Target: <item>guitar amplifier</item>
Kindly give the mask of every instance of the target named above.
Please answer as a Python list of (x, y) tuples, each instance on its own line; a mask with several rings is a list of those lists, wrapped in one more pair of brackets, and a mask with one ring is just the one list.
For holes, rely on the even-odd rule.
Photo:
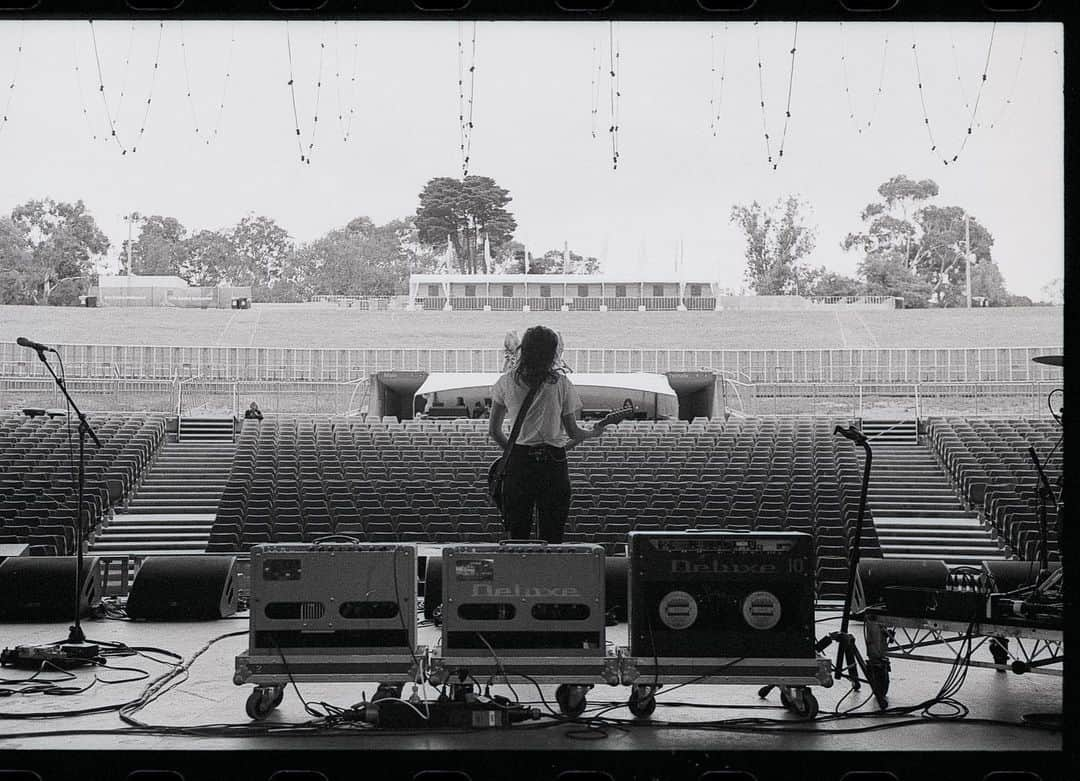
[(302, 653), (308, 655), (350, 655), (367, 652), (411, 654), (416, 645), (416, 603), (417, 579), (416, 548), (413, 544), (341, 543), (285, 543), (256, 545), (251, 548), (250, 654)]
[(737, 657), (800, 659), (814, 658), (814, 552), (811, 534), (796, 532), (650, 532), (629, 533), (629, 633), (632, 657), (726, 658)]
[(442, 653), (445, 657), (494, 653), (500, 656), (605, 656), (605, 576), (604, 553), (601, 545), (569, 544), (476, 544), (449, 546), (443, 549), (443, 602)]

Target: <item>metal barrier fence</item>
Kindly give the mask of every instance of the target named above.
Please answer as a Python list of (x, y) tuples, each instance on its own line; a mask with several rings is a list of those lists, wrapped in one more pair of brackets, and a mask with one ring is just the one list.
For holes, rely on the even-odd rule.
[[(815, 415), (855, 419), (867, 417), (902, 418), (1004, 416), (1027, 417), (1043, 417), (1049, 414), (1047, 399), (1051, 391), (1061, 387), (1061, 382), (951, 383), (861, 383), (857, 384), (747, 383), (725, 378), (725, 405), (734, 413), (752, 416)], [(1055, 402), (1055, 408), (1062, 405), (1059, 397)]]
[[(566, 349), (563, 357), (573, 370), (581, 372), (653, 372), (713, 370), (746, 377), (749, 382), (832, 383), (878, 382), (883, 383), (1061, 381), (1061, 369), (1031, 362), (1036, 355), (1063, 353), (1061, 345), (1020, 348), (819, 349), (789, 350), (685, 349)], [(183, 377), (245, 381), (300, 381), (345, 382), (365, 378), (378, 371), (415, 370), (438, 372), (490, 372), (502, 370), (502, 348), (464, 349), (382, 348), (372, 349), (59, 345), (69, 376), (100, 379), (169, 379)], [(0, 343), (0, 377), (48, 377), (37, 358), (10, 342)]]
[[(1043, 381), (998, 383), (753, 383), (724, 377), (724, 405), (734, 413), (753, 416), (808, 415), (854, 418), (870, 417), (1001, 416), (1041, 417), (1048, 414), (1047, 396), (1062, 383)], [(164, 380), (113, 380), (73, 379), (67, 385), (86, 411), (138, 411), (188, 415), (211, 414), (239, 415), (254, 400), (264, 412), (340, 415), (363, 411), (369, 399), (368, 382), (240, 381), (206, 379)], [(0, 378), (0, 409), (19, 409), (27, 407), (63, 408), (63, 400), (51, 380), (32, 378)], [(1055, 399), (1055, 409), (1063, 404)]]

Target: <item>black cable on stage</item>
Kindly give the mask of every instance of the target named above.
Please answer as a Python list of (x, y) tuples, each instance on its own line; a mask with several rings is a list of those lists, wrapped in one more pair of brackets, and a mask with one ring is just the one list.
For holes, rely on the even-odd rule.
[(871, 128), (883, 90), (888, 44), (888, 33), (884, 35), (878, 86), (874, 94), (871, 105), (870, 116), (863, 127), (857, 118), (853, 100), (851, 95), (848, 76), (846, 56), (844, 45), (843, 24), (840, 21), (840, 56), (844, 90), (847, 100), (849, 111), (849, 116), (855, 127), (857, 134), (861, 135), (863, 131)]
[(2, 135), (4, 129), (9, 120), (9, 112), (18, 78), (19, 68), (23, 49), (25, 30), (25, 21), (23, 21), (20, 27), (19, 41), (16, 48), (16, 53), (12, 77), (9, 84), (7, 92), (7, 96), (2, 113), (0, 113), (0, 135)]
[[(970, 114), (968, 126), (957, 151), (951, 158), (942, 157), (943, 164), (947, 165), (951, 162), (956, 162), (966, 146), (967, 141), (971, 137), (982, 94), (987, 78), (996, 28), (996, 22), (992, 23), (983, 70), (975, 100)], [(924, 125), (926, 126), (931, 146), (930, 152), (935, 152), (937, 148), (926, 106), (921, 73), (913, 22), (912, 27), (912, 52), (915, 64), (917, 83), (923, 114)]]

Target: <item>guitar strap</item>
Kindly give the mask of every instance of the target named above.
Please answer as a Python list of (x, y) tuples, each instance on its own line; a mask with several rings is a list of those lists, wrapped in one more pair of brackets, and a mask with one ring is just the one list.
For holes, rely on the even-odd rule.
[[(507, 461), (518, 436), (525, 416), (539, 390), (540, 386), (538, 385), (531, 389), (523, 401), (522, 405), (512, 427), (504, 453), (504, 457)], [(504, 469), (507, 464), (504, 462)]]

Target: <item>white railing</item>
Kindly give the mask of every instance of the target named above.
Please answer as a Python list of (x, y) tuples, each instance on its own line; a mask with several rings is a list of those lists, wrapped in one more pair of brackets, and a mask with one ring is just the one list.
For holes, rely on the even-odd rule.
[(835, 296), (813, 297), (807, 299), (811, 304), (820, 305), (855, 305), (882, 306), (888, 308), (899, 308), (898, 303), (904, 300), (893, 296), (877, 295), (870, 296), (862, 295), (854, 296)]

